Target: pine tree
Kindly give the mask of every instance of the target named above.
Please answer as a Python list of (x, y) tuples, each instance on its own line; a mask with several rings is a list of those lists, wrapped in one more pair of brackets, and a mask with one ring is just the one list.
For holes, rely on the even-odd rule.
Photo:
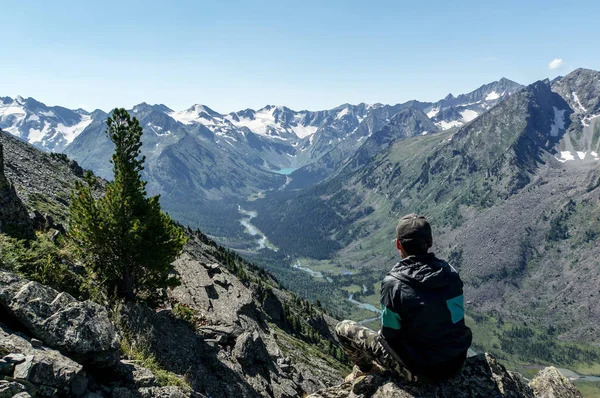
[(176, 225), (169, 216), (161, 211), (159, 196), (147, 197), (144, 182), (141, 177), (145, 158), (140, 156), (142, 129), (137, 118), (131, 118), (126, 109), (115, 109), (107, 121), (107, 135), (116, 147), (112, 159), (114, 180), (107, 184), (105, 195), (97, 200), (91, 195), (95, 180), (92, 175), (87, 175), (87, 184), (78, 183), (72, 197), (69, 235), (76, 245), (81, 258), (92, 277), (110, 297), (129, 300), (142, 299), (155, 305), (162, 298), (161, 289), (178, 285), (177, 279), (169, 275), (171, 264), (181, 253), (186, 240), (183, 230)]

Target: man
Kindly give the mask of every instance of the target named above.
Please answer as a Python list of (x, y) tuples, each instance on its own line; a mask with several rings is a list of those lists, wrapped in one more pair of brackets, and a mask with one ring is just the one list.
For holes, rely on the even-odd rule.
[(407, 380), (414, 381), (418, 379), (439, 380), (450, 378), (460, 370), (472, 340), (471, 330), (464, 324), (463, 283), (455, 269), (429, 251), (433, 243), (430, 224), (425, 217), (411, 214), (401, 218), (396, 229), (396, 246), (402, 258), (385, 277), (381, 287), (382, 325), (379, 333), (351, 321), (340, 322), (336, 327), (336, 333), (345, 352), (356, 365), (353, 377), (378, 371), (378, 366), (394, 371)]

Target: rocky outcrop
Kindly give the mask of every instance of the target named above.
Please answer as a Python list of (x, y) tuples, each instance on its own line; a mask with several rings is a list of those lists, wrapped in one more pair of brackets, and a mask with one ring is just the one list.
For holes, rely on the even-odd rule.
[[(0, 358), (0, 376), (12, 378), (14, 384), (5, 384), (4, 388), (13, 392), (18, 391), (28, 391), (29, 394), (38, 392), (42, 395), (49, 392), (49, 396), (58, 395), (62, 396), (69, 395), (81, 396), (87, 390), (88, 380), (86, 373), (81, 365), (57, 351), (32, 341), (25, 336), (14, 333), (4, 325), (0, 324), (0, 353), (9, 353)], [(0, 396), (2, 396), (2, 387), (0, 383)]]
[(536, 378), (529, 384), (533, 391), (536, 398), (565, 398), (580, 397), (582, 396), (575, 386), (554, 367), (549, 367), (539, 372)]
[(29, 238), (34, 236), (33, 226), (26, 208), (18, 196), (14, 187), (6, 177), (4, 173), (4, 148), (0, 142), (0, 231), (19, 238)]
[(161, 386), (157, 378), (150, 370), (130, 361), (121, 361), (111, 368), (88, 372), (85, 367), (57, 351), (46, 346), (41, 342), (22, 333), (13, 331), (0, 322), (0, 398), (19, 397), (75, 397), (98, 398), (203, 398), (204, 396), (185, 388), (173, 386)]
[(90, 301), (81, 302), (66, 293), (60, 293), (53, 289), (35, 282), (29, 281), (12, 273), (0, 270), (0, 309), (13, 318), (29, 332), (41, 340), (47, 345), (74, 359), (80, 363), (96, 367), (104, 367), (114, 365), (119, 359), (120, 336), (116, 327), (110, 320), (108, 310)]
[(307, 398), (425, 398), (450, 397), (454, 398), (481, 397), (491, 398), (512, 397), (535, 398), (578, 398), (582, 397), (575, 387), (554, 368), (548, 368), (542, 371), (529, 385), (520, 374), (507, 371), (495, 358), (488, 354), (482, 354), (467, 359), (464, 367), (460, 374), (447, 381), (436, 383), (428, 383), (424, 382), (410, 383), (398, 379), (389, 372), (385, 372), (367, 376), (359, 377), (353, 381), (318, 391)]

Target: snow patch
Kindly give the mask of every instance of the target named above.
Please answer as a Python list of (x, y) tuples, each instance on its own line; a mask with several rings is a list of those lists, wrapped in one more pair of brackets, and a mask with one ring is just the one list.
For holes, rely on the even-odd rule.
[(463, 125), (463, 122), (458, 120), (454, 120), (456, 121), (449, 121), (451, 122), (442, 121), (435, 124), (443, 130), (447, 130), (454, 127), (458, 127)]
[(576, 93), (574, 92), (572, 92), (573, 97), (579, 108), (583, 113), (585, 113), (587, 112), (586, 108), (582, 105)]
[(54, 117), (56, 116), (54, 112), (52, 111), (43, 111), (39, 112), (40, 115), (48, 117)]
[(428, 131), (424, 131), (420, 134), (423, 135), (427, 135), (428, 133)]
[(92, 120), (91, 115), (81, 115), (81, 121), (73, 126), (66, 126), (61, 123), (57, 124), (56, 131), (61, 133), (66, 141), (70, 144), (85, 128), (91, 124)]
[(560, 154), (561, 154), (560, 158), (557, 157), (556, 159), (563, 163), (567, 161), (574, 160), (575, 158), (571, 152), (567, 151), (561, 151)]
[(476, 118), (478, 115), (479, 114), (475, 111), (471, 110), (465, 110), (461, 112), (460, 113), (464, 122), (469, 122)]
[(440, 109), (438, 106), (437, 108), (433, 108), (426, 114), (429, 118), (433, 118), (434, 117), (439, 113)]
[(586, 155), (586, 152), (577, 151), (577, 153), (578, 157), (582, 160), (585, 159)]
[(38, 115), (32, 114), (27, 118), (27, 122), (39, 121), (40, 120)]
[(296, 125), (298, 126), (292, 126), (291, 128), (295, 135), (300, 138), (304, 138), (310, 136), (312, 136), (318, 130), (318, 126), (305, 126), (301, 124)]
[(553, 106), (554, 114), (554, 119), (550, 132), (550, 136), (555, 137), (559, 135), (560, 130), (564, 130), (565, 126), (564, 115), (566, 111), (567, 110), (560, 110), (557, 108)]
[(29, 132), (27, 138), (29, 143), (33, 144), (34, 143), (42, 142), (42, 141), (47, 135), (50, 131), (50, 124), (44, 122), (44, 126), (41, 130), (32, 128), (29, 129)]
[[(501, 95), (494, 91), (490, 92), (485, 98), (485, 101), (490, 101), (498, 99)], [(502, 95), (504, 94), (503, 92)]]
[(338, 120), (342, 118), (349, 113), (349, 108), (345, 108), (339, 112), (338, 113), (336, 117), (336, 120)]
[(230, 122), (237, 127), (246, 127), (254, 133), (264, 136), (269, 136), (268, 132), (269, 128), (275, 128), (279, 127), (275, 120), (273, 113), (276, 108), (271, 108), (271, 110), (263, 109), (255, 113), (254, 119), (246, 118), (239, 118), (239, 121), (235, 121), (234, 119), (230, 119)]
[(26, 112), (23, 107), (19, 106), (19, 104), (15, 102), (13, 102), (5, 106), (0, 106), (0, 116), (5, 117), (3, 116), (14, 115), (26, 115)]

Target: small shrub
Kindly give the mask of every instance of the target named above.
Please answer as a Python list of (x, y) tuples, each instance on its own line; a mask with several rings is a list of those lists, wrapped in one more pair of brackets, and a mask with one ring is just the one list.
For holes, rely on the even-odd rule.
[(184, 304), (177, 302), (173, 307), (172, 312), (175, 317), (190, 323), (194, 324), (197, 317), (195, 311), (188, 306)]
[(186, 389), (191, 389), (190, 385), (184, 378), (162, 368), (154, 356), (149, 351), (147, 347), (139, 347), (138, 345), (134, 344), (125, 336), (121, 341), (121, 351), (122, 355), (130, 359), (138, 362), (140, 366), (147, 368), (151, 370), (160, 386), (174, 386)]

